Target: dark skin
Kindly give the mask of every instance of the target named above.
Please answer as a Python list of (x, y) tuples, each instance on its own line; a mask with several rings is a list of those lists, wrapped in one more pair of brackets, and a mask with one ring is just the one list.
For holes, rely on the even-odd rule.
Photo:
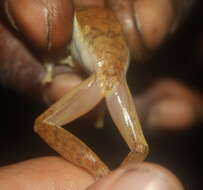
[[(142, 59), (143, 56), (147, 56), (148, 52), (155, 50), (164, 40), (167, 36), (176, 26), (184, 15), (178, 13), (182, 10), (188, 10), (191, 6), (183, 1), (177, 4), (177, 10), (176, 14), (171, 0), (135, 1), (124, 1), (82, 0), (68, 1), (46, 0), (22, 0), (17, 5), (15, 0), (7, 0), (5, 8), (10, 16), (10, 22), (18, 29), (18, 33), (23, 35), (19, 38), (12, 34), (17, 32), (15, 31), (9, 32), (7, 24), (1, 24), (0, 19), (0, 29), (1, 33), (0, 38), (0, 48), (3, 49), (3, 47), (13, 55), (12, 57), (7, 53), (1, 53), (0, 56), (2, 66), (0, 70), (7, 71), (1, 78), (3, 84), (14, 88), (25, 94), (31, 95), (49, 104), (56, 101), (62, 96), (80, 83), (83, 79), (80, 75), (71, 71), (67, 71), (66, 68), (56, 68), (57, 71), (51, 84), (44, 86), (42, 80), (45, 70), (37, 57), (33, 56), (27, 48), (23, 45), (25, 40), (34, 52), (42, 54), (56, 53), (68, 44), (71, 38), (72, 24), (72, 15), (74, 6), (108, 6), (112, 8), (123, 25), (124, 30), (126, 34), (132, 56), (139, 51), (138, 59)], [(148, 183), (154, 182), (154, 189), (171, 189), (171, 186), (177, 189), (184, 189), (178, 181), (171, 173), (156, 165), (150, 164), (135, 164), (126, 166), (111, 173), (101, 181), (95, 182), (92, 176), (82, 169), (77, 167), (59, 157), (49, 157), (47, 158), (40, 158), (1, 168), (0, 173), (0, 187), (6, 187), (3, 189), (22, 189), (25, 187), (43, 189), (64, 189), (61, 187), (72, 189), (86, 189), (89, 185), (91, 190), (98, 189), (117, 189), (116, 184), (124, 189), (135, 189), (139, 187), (144, 190)], [(181, 121), (178, 116), (173, 128), (182, 128), (194, 121), (190, 118), (197, 106), (203, 104), (200, 95), (193, 92), (182, 84), (175, 81), (167, 81), (167, 85), (175, 89), (176, 94), (171, 94), (165, 98), (159, 99), (160, 94), (166, 94), (171, 92), (160, 83), (156, 84), (147, 94), (148, 98), (143, 96), (138, 98), (138, 108), (143, 108), (150, 104), (150, 101), (155, 99), (156, 104), (152, 106), (151, 111), (147, 121), (154, 126), (160, 126), (160, 121), (154, 121), (150, 120), (156, 112), (152, 108), (168, 103), (171, 105), (171, 101), (180, 108), (179, 115), (183, 115)], [(38, 22), (44, 20), (44, 9), (51, 13), (53, 12), (53, 6), (55, 12), (49, 17), (50, 27), (45, 26), (42, 22)], [(162, 126), (171, 126), (171, 114), (163, 112)], [(135, 20), (140, 23), (140, 28), (138, 32), (133, 24)], [(125, 175), (120, 175), (126, 171), (131, 181), (126, 181)], [(163, 175), (168, 183), (163, 183), (159, 174)], [(15, 172), (19, 172), (23, 175), (16, 178)], [(185, 98), (182, 104), (178, 104), (184, 95)], [(32, 76), (33, 80), (27, 80), (25, 79)], [(47, 29), (51, 35), (47, 38)], [(4, 18), (2, 15), (2, 23), (5, 23)], [(163, 9), (165, 16), (161, 17)], [(22, 11), (21, 3), (25, 6)], [(189, 109), (186, 113), (185, 106)], [(61, 19), (60, 15), (67, 19)], [(18, 74), (14, 74), (17, 69)], [(137, 167), (142, 169), (137, 171)], [(132, 24), (126, 24), (127, 21)], [(50, 42), (53, 45), (49, 47)], [(185, 123), (177, 123), (183, 121)], [(23, 36), (23, 41), (20, 40)], [(41, 172), (46, 170), (46, 173)]]

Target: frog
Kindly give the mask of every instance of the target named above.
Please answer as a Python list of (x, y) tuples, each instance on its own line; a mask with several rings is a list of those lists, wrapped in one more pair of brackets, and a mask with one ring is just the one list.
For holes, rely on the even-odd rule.
[(143, 134), (140, 122), (136, 110), (134, 101), (126, 80), (127, 71), (129, 67), (130, 59), (130, 53), (122, 27), (113, 11), (107, 8), (85, 7), (87, 8), (77, 8), (74, 12), (72, 40), (70, 44), (67, 48), (70, 52), (71, 57), (75, 64), (79, 64), (88, 74), (88, 77), (77, 86), (52, 105), (36, 119), (34, 127), (35, 132), (51, 147), (63, 157), (74, 164), (86, 170), (97, 179), (101, 178), (109, 173), (110, 169), (90, 148), (77, 137), (67, 130), (62, 127), (66, 125), (87, 113), (103, 100), (105, 100), (107, 107), (112, 119), (129, 148), (130, 152), (122, 162), (121, 165), (127, 164), (133, 162), (139, 162), (145, 159), (149, 150), (148, 145)]

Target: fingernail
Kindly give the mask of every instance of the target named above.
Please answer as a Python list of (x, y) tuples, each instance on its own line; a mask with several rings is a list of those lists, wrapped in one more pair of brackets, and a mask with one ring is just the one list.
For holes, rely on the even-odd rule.
[[(154, 49), (158, 47), (163, 41), (167, 35), (171, 25), (174, 19), (174, 12), (173, 7), (171, 1), (167, 0), (163, 1), (161, 0), (157, 0), (159, 1), (134, 1), (134, 7), (135, 17), (138, 23), (139, 28), (146, 46), (151, 49)], [(162, 16), (164, 13), (164, 17)]]
[(133, 168), (128, 170), (119, 177), (112, 186), (111, 190), (161, 190), (183, 190), (183, 187), (174, 175), (166, 169), (155, 165), (156, 164), (142, 164), (135, 168)]
[(5, 10), (8, 20), (13, 28), (18, 31), (18, 28), (12, 15), (10, 12), (9, 5), (9, 1), (5, 1), (4, 8), (5, 6)]
[(149, 112), (148, 118), (147, 119), (147, 123), (149, 126), (156, 127), (166, 127), (172, 129), (172, 128), (176, 129), (184, 127), (189, 125), (194, 121), (193, 114), (194, 116), (193, 111), (191, 106), (189, 102), (183, 101), (179, 99), (178, 100), (174, 99), (164, 99), (166, 100), (162, 100), (156, 104), (152, 106), (152, 107)]
[(150, 126), (157, 126), (165, 124), (164, 114), (167, 112), (167, 105), (163, 102), (164, 103), (160, 102), (154, 105), (150, 108), (147, 120), (147, 124)]

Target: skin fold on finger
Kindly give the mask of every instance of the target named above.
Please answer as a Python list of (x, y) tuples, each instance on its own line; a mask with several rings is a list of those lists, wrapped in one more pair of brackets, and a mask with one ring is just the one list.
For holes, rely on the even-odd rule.
[(47, 189), (52, 190), (61, 189), (78, 190), (82, 190), (86, 189), (89, 185), (93, 183), (94, 181), (93, 177), (85, 171), (71, 164), (62, 158), (58, 157), (44, 157), (30, 160), (7, 166), (0, 168), (0, 185), (1, 189), (8, 190), (21, 190), (25, 189), (34, 190), (43, 190)]
[(182, 190), (184, 189), (182, 185), (176, 176), (175, 176), (168, 170), (158, 165), (150, 163), (138, 163), (140, 164), (135, 164), (127, 165), (110, 173), (109, 175), (96, 182), (96, 183), (87, 188), (89, 190), (122, 190), (126, 189), (131, 190), (172, 190)]
[(105, 7), (106, 5), (106, 1), (108, 0), (73, 0), (74, 5), (77, 7), (92, 7), (90, 6), (95, 7)]
[(32, 45), (38, 48), (42, 49), (53, 50), (62, 48), (66, 46), (71, 38), (73, 10), (72, 1), (70, 0), (20, 0), (17, 2), (14, 0), (5, 0), (5, 7), (7, 15), (10, 21), (18, 31), (22, 33)]

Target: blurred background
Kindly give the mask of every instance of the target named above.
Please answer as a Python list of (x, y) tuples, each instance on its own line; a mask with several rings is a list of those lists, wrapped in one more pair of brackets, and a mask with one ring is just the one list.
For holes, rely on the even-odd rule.
[[(203, 3), (199, 2), (186, 20), (183, 26), (177, 31), (176, 35), (172, 36), (169, 41), (165, 43), (147, 63), (139, 64), (132, 63), (129, 72), (129, 85), (132, 91), (139, 95), (143, 93), (155, 82), (164, 78), (170, 78), (177, 79), (184, 82), (192, 88), (197, 90), (203, 95), (203, 24), (202, 20), (203, 16)], [(1, 101), (1, 119), (0, 123), (1, 127), (0, 140), (0, 166), (3, 166), (25, 160), (41, 156), (54, 155), (58, 155), (33, 132), (33, 124), (35, 119), (46, 107), (31, 99), (15, 92), (13, 90), (0, 87)], [(150, 146), (150, 153), (146, 161), (160, 164), (168, 168), (178, 176), (186, 188), (186, 189), (201, 190), (203, 177), (202, 175), (203, 165), (202, 147), (203, 131), (202, 122), (198, 122), (189, 129), (180, 131), (162, 131), (143, 125), (146, 137)], [(73, 122), (72, 122), (68, 128), (86, 143), (106, 162), (114, 169), (127, 153), (128, 149), (115, 127), (108, 113), (105, 118), (105, 124), (103, 129), (98, 129), (94, 128), (94, 122), (93, 117), (89, 114)]]

